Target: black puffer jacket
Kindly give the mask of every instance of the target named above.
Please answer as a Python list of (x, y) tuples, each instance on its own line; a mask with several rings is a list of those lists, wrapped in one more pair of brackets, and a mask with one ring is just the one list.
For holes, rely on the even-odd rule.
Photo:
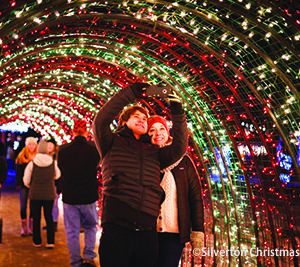
[(94, 203), (98, 198), (98, 190), (97, 169), (100, 159), (99, 154), (93, 142), (88, 142), (84, 136), (76, 136), (72, 142), (59, 147), (57, 158), (58, 166), (61, 170), (62, 188), (63, 194), (62, 201), (70, 205), (82, 205)]
[(200, 185), (198, 173), (193, 163), (189, 157), (185, 155), (179, 164), (171, 171), (173, 175), (176, 184), (177, 192), (178, 218), (180, 237), (180, 242), (183, 243), (190, 241), (190, 233), (191, 229), (194, 231), (199, 231), (204, 232), (204, 213), (203, 206), (202, 193)]
[(28, 163), (23, 163), (21, 164), (17, 164), (16, 169), (16, 177), (15, 175), (16, 182), (16, 186), (21, 186), (23, 188), (27, 188), (24, 184), (23, 180), (24, 172), (25, 169)]
[[(148, 134), (142, 136), (138, 141), (134, 136), (132, 131), (125, 126), (120, 131), (113, 133), (110, 128), (111, 123), (123, 108), (135, 99), (135, 97), (130, 87), (127, 87), (117, 93), (113, 98), (103, 106), (95, 118), (93, 124), (95, 142), (102, 159), (103, 181), (104, 187), (103, 194), (118, 199), (134, 209), (155, 216), (159, 215), (160, 205), (163, 199), (163, 191), (160, 185), (160, 170), (170, 165), (179, 160), (186, 151), (187, 143), (187, 132), (186, 119), (181, 106), (180, 108), (172, 112), (171, 106), (174, 136), (172, 145), (162, 148), (151, 144)], [(178, 107), (178, 103), (174, 103), (174, 106)]]

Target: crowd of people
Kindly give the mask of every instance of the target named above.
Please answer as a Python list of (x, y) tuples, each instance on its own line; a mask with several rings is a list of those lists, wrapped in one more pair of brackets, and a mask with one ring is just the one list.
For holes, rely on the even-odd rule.
[[(58, 225), (58, 199), (62, 195), (64, 225), (69, 256), (70, 266), (96, 266), (94, 260), (98, 256), (101, 267), (141, 267), (160, 267), (178, 267), (185, 244), (191, 241), (193, 248), (203, 249), (204, 243), (204, 218), (202, 194), (198, 173), (187, 153), (188, 132), (185, 114), (179, 97), (173, 92), (167, 97), (172, 121), (172, 135), (165, 117), (159, 116), (150, 116), (147, 109), (139, 105), (130, 105), (137, 100), (144, 98), (149, 83), (133, 83), (118, 92), (100, 109), (93, 122), (93, 133), (88, 132), (86, 120), (81, 119), (75, 120), (72, 133), (73, 137), (71, 142), (58, 146), (53, 138), (47, 141), (42, 138), (38, 141), (36, 137), (27, 137), (23, 148), (15, 159), (16, 173), (16, 187), (20, 194), (20, 202), (21, 236), (32, 235), (33, 246), (37, 248), (42, 247), (41, 228), (41, 214), (42, 207), (46, 224), (43, 228), (47, 231), (46, 249), (55, 249), (55, 235)], [(97, 202), (99, 198), (99, 192), (97, 172), (100, 165), (103, 182), (103, 195), (101, 221), (102, 232), (97, 255), (95, 248), (99, 217), (97, 210)], [(5, 182), (7, 167), (1, 147), (0, 160), (0, 179), (1, 185)], [(81, 251), (79, 237), (82, 230), (84, 235), (84, 247)], [(119, 116), (117, 129), (112, 131), (111, 124)], [(88, 141), (87, 137), (92, 134), (92, 139)], [(3, 162), (6, 166), (3, 172)]]

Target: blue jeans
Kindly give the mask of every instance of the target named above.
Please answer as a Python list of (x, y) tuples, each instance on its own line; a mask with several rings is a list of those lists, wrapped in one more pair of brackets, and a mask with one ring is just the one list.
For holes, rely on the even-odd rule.
[(58, 220), (59, 212), (58, 201), (60, 194), (56, 194), (56, 199), (54, 201), (52, 213), (54, 223), (55, 222), (59, 221)]
[(76, 267), (81, 265), (83, 259), (82, 259), (80, 251), (80, 242), (79, 238), (80, 232), (80, 227), (83, 227), (84, 231), (84, 242), (85, 244), (83, 252), (83, 258), (86, 259), (93, 260), (97, 255), (94, 251), (95, 247), (97, 228), (98, 216), (96, 208), (96, 202), (91, 204), (79, 205), (70, 205), (63, 202), (64, 214), (64, 221), (66, 236), (67, 244), (70, 257), (70, 265)]
[[(28, 198), (29, 188), (25, 187), (21, 187), (23, 188), (20, 191), (20, 211), (21, 219), (27, 219), (27, 210)], [(32, 211), (31, 204), (29, 204), (30, 208), (30, 216), (28, 217), (32, 218)]]

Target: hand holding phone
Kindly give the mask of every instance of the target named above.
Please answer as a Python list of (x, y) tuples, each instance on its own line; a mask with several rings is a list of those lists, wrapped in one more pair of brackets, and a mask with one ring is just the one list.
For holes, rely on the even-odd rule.
[(176, 93), (175, 91), (171, 91), (173, 92), (167, 96), (169, 97), (166, 99), (170, 102), (171, 101), (175, 102), (182, 103), (179, 97)]

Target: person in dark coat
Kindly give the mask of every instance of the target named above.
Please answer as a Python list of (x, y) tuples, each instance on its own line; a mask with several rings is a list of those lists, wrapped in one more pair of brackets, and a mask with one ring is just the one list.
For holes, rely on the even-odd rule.
[[(7, 178), (7, 174), (8, 168), (7, 163), (4, 157), (5, 153), (4, 149), (4, 145), (1, 140), (0, 143), (0, 202), (1, 200), (1, 196), (2, 186), (5, 182)], [(2, 218), (0, 218), (0, 243), (2, 243), (2, 231), (3, 223)]]
[[(186, 242), (192, 241), (193, 249), (199, 249), (201, 252), (204, 245), (204, 212), (203, 207), (202, 192), (199, 180), (199, 175), (190, 157), (186, 154), (174, 164), (162, 170), (162, 178), (161, 185), (164, 190), (166, 195), (165, 200), (162, 205), (161, 211), (157, 221), (157, 226), (159, 245), (158, 257), (154, 266), (157, 267), (178, 267), (182, 252)], [(151, 116), (148, 121), (148, 133), (151, 137), (151, 142), (161, 147), (168, 146), (173, 142), (169, 132), (169, 128), (165, 119), (160, 116)]]
[(103, 204), (101, 225), (103, 229), (100, 241), (99, 254), (101, 267), (138, 266), (148, 267), (153, 266), (157, 253), (158, 246), (156, 227), (156, 220), (160, 210), (160, 206), (164, 198), (164, 193), (160, 185), (160, 169), (165, 168), (180, 159), (187, 149), (187, 128), (185, 115), (180, 101), (175, 94), (169, 95), (171, 115), (174, 126), (174, 141), (172, 145), (162, 148), (151, 144), (147, 131), (147, 124), (148, 114), (147, 110), (138, 105), (126, 107), (120, 115), (118, 128), (114, 133), (111, 129), (111, 124), (122, 109), (134, 100), (142, 98), (145, 88), (150, 85), (146, 83), (135, 83), (117, 92), (100, 110), (93, 121), (93, 127), (96, 145), (101, 155), (103, 179)]
[(0, 140), (0, 200), (1, 198), (1, 190), (2, 186), (5, 182), (7, 178), (7, 172), (8, 168), (7, 163), (4, 157), (5, 154), (4, 145)]
[[(58, 202), (60, 195), (59, 184), (59, 180), (61, 179), (57, 179), (56, 181), (55, 179), (56, 197), (54, 201), (52, 214), (53, 218), (54, 227), (54, 231), (57, 232), (58, 225), (59, 211)], [(47, 141), (48, 147), (48, 154), (52, 156), (55, 161), (56, 159), (57, 149), (57, 145), (55, 140), (56, 139), (52, 138)]]
[[(59, 210), (58, 203), (61, 191), (60, 191), (59, 187), (60, 179), (56, 179), (55, 181), (56, 193), (56, 197), (54, 201), (52, 214), (53, 218), (54, 231), (57, 232), (58, 226)], [(57, 149), (57, 145), (55, 139), (53, 138), (49, 138), (51, 139), (47, 140), (48, 150), (48, 154), (53, 157), (54, 160), (56, 160)], [(47, 229), (47, 226), (44, 226), (43, 229)]]
[[(97, 167), (100, 161), (100, 157), (94, 143), (87, 141), (88, 134), (86, 120), (75, 120), (73, 129), (74, 141), (59, 147), (57, 157), (59, 167), (61, 171), (62, 192), (62, 196), (64, 215), (64, 222), (67, 242), (70, 258), (70, 265), (75, 267), (88, 266), (95, 266), (94, 259), (97, 255), (95, 251), (97, 227), (98, 223), (97, 202), (99, 197), (98, 192)], [(83, 257), (81, 257), (80, 241), (79, 236), (81, 227), (83, 227), (85, 238), (85, 245), (83, 251)]]

